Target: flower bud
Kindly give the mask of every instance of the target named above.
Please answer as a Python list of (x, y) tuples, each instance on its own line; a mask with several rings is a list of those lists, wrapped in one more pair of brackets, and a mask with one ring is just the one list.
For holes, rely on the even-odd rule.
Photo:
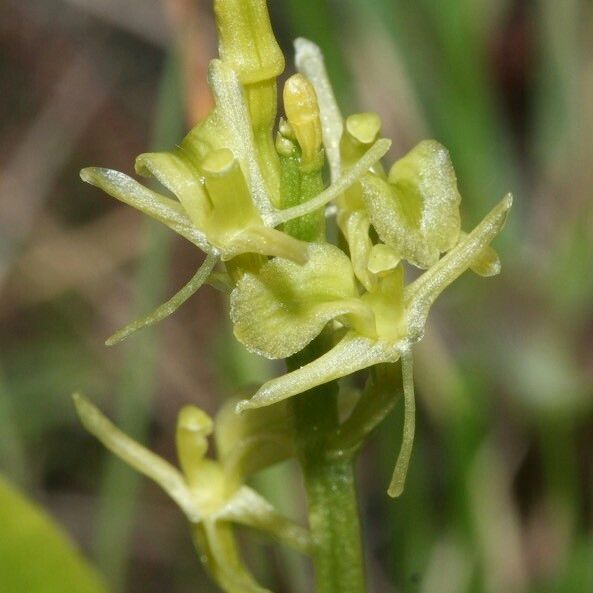
[(322, 145), (322, 132), (319, 107), (315, 90), (307, 78), (301, 74), (297, 74), (289, 78), (285, 84), (283, 97), (285, 110), (288, 121), (302, 150), (302, 169), (313, 169), (320, 165), (320, 156)]
[(177, 426), (176, 439), (179, 462), (184, 473), (191, 483), (192, 476), (196, 473), (208, 450), (208, 437), (213, 433), (213, 421), (205, 412), (194, 406), (185, 406), (179, 414)]
[(285, 65), (284, 57), (273, 33), (268, 13), (266, 0), (215, 0), (214, 7), (219, 38), (219, 52), (222, 60), (231, 64), (238, 75), (242, 84), (246, 85), (278, 77), (283, 72)]
[(176, 436), (177, 453), (180, 465), (188, 485), (196, 503), (204, 514), (208, 514), (223, 504), (230, 492), (219, 463), (205, 457), (208, 449), (208, 437), (213, 434), (214, 426), (213, 420), (202, 410), (195, 406), (186, 406), (181, 411), (178, 417)]

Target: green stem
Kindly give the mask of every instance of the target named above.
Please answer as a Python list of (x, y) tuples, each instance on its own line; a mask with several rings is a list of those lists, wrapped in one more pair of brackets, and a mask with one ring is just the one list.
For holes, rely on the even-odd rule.
[[(319, 386), (292, 399), (291, 405), (294, 421), (296, 448), (304, 478), (309, 508), (309, 526), (313, 541), (312, 555), (315, 572), (317, 593), (366, 593), (360, 523), (354, 474), (354, 451), (337, 451), (333, 446), (339, 433), (338, 385), (336, 381)], [(299, 154), (293, 157), (281, 157), (281, 193), (283, 200), (281, 207), (287, 207), (307, 201), (319, 192), (323, 185), (321, 170), (304, 173), (299, 164)], [(285, 225), (284, 231), (299, 239), (307, 241), (323, 241), (325, 233), (324, 211), (318, 212)], [(295, 370), (324, 354), (332, 345), (323, 333), (307, 347), (287, 360), (288, 371)]]
[[(338, 390), (336, 382), (316, 387), (294, 399), (292, 406), (295, 422), (295, 430), (299, 460), (303, 471), (309, 506), (309, 525), (314, 542), (313, 559), (316, 576), (316, 593), (362, 593), (366, 591), (359, 515), (354, 476), (353, 456), (345, 455), (341, 458), (329, 450), (329, 442), (338, 429)], [(322, 338), (288, 361), (289, 368), (297, 368), (317, 356), (322, 349)]]

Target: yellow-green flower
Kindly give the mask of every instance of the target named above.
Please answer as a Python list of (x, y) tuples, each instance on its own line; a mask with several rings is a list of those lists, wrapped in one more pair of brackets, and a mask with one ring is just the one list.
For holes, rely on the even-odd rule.
[(136, 160), (136, 173), (155, 178), (174, 198), (145, 187), (129, 176), (114, 170), (92, 167), (81, 170), (82, 179), (168, 226), (207, 254), (205, 263), (182, 290), (155, 311), (120, 330), (106, 343), (115, 344), (141, 328), (159, 321), (172, 313), (207, 281), (219, 261), (229, 262), (245, 254), (285, 258), (301, 264), (307, 260), (307, 244), (275, 228), (319, 210), (346, 190), (386, 153), (392, 143), (385, 139), (376, 140), (345, 175), (335, 179), (333, 184), (305, 203), (279, 209), (279, 159), (273, 142), (272, 127), (276, 112), (276, 77), (283, 71), (284, 61), (272, 33), (264, 0), (217, 0), (215, 8), (221, 41), (220, 47), (221, 59), (212, 60), (209, 70), (209, 83), (214, 96), (215, 107), (211, 114), (195, 126), (174, 151), (142, 154)]
[(235, 336), (248, 348), (269, 358), (283, 358), (298, 352), (317, 336), (330, 320), (334, 320), (349, 331), (330, 352), (306, 366), (267, 383), (249, 400), (240, 405), (241, 410), (272, 404), (332, 380), (376, 364), (397, 361), (402, 353), (423, 336), (425, 323), (431, 306), (442, 291), (471, 266), (502, 228), (512, 201), (510, 194), (492, 210), (477, 227), (420, 277), (404, 288), (402, 265), (380, 278), (376, 289), (361, 296), (355, 283), (352, 265), (345, 254), (332, 245), (315, 245), (310, 248), (308, 261), (303, 267), (279, 258), (266, 264), (256, 273), (247, 273), (238, 283), (231, 297), (231, 315), (235, 325)]
[(180, 470), (133, 440), (118, 429), (96, 408), (80, 395), (74, 395), (74, 402), (83, 425), (109, 449), (128, 464), (160, 485), (182, 510), (190, 523), (193, 537), (201, 559), (209, 573), (227, 593), (266, 593), (267, 590), (257, 584), (241, 560), (233, 533), (232, 524), (238, 524), (267, 533), (276, 539), (304, 553), (308, 553), (310, 545), (308, 532), (279, 514), (267, 501), (243, 483), (251, 473), (289, 457), (292, 452), (288, 419), (282, 406), (242, 419), (225, 407), (215, 422), (219, 461), (206, 458), (209, 437), (215, 429), (212, 419), (197, 407), (187, 406), (179, 413), (176, 440)]
[[(478, 260), (483, 252), (503, 227), (512, 199), (510, 195), (504, 198), (471, 233), (465, 236), (435, 264), (409, 285), (404, 286), (404, 272), (401, 264), (383, 274), (372, 291), (359, 294), (351, 263), (344, 253), (331, 245), (317, 245), (310, 248), (308, 263), (300, 267), (286, 260), (272, 260), (255, 273), (247, 273), (238, 283), (231, 297), (231, 314), (234, 322), (235, 336), (249, 349), (270, 358), (287, 357), (301, 350), (321, 332), (329, 321), (346, 332), (335, 346), (324, 355), (303, 367), (267, 382), (251, 398), (240, 403), (238, 411), (268, 406), (358, 371), (383, 363), (394, 363), (403, 358), (407, 365), (404, 374), (410, 379), (405, 387), (408, 433), (413, 435), (411, 361), (411, 346), (422, 338), (427, 317), (431, 306), (442, 291)], [(390, 494), (401, 492), (401, 464), (397, 466)], [(404, 444), (409, 450), (410, 442), (404, 440)]]

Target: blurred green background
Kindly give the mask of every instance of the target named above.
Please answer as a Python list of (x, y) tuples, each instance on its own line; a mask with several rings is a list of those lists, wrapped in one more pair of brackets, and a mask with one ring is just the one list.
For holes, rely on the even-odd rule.
[[(591, 593), (593, 584), (593, 4), (587, 0), (276, 0), (270, 4), (277, 33), (289, 56), (293, 37), (307, 36), (322, 46), (344, 112), (376, 110), (383, 118), (385, 134), (393, 138), (392, 160), (426, 137), (435, 137), (450, 149), (460, 181), (468, 229), (508, 190), (517, 198), (510, 223), (496, 245), (503, 259), (503, 276), (485, 281), (468, 274), (453, 286), (432, 313), (427, 335), (417, 349), (418, 437), (406, 494), (395, 503), (384, 494), (401, 436), (401, 409), (395, 409), (358, 463), (371, 589), (381, 593)], [(135, 155), (150, 148), (169, 149), (211, 105), (204, 72), (217, 47), (209, 0), (3, 0), (0, 21), (0, 472), (60, 524), (97, 568), (113, 593), (214, 591), (196, 560), (182, 515), (158, 489), (109, 457), (76, 421), (69, 395), (76, 389), (86, 393), (131, 433), (171, 460), (176, 412), (190, 401), (212, 413), (240, 384), (264, 378), (281, 369), (245, 355), (231, 340), (223, 299), (208, 287), (154, 331), (145, 331), (114, 350), (103, 347), (104, 339), (131, 318), (147, 310), (190, 277), (200, 257), (195, 250), (79, 181), (78, 170), (89, 163), (131, 172)], [(254, 569), (274, 592), (297, 593), (310, 590), (308, 569), (296, 557), (249, 542), (248, 557)], [(294, 517), (304, 516), (297, 470), (289, 464), (260, 475), (257, 486)], [(0, 583), (9, 582), (19, 560), (0, 553)], [(92, 591), (79, 585), (55, 591)]]

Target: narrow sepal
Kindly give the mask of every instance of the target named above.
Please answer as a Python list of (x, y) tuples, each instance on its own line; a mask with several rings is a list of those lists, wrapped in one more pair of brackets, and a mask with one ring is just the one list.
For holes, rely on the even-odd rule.
[(112, 346), (121, 342), (134, 333), (146, 327), (156, 324), (172, 314), (192, 296), (200, 289), (202, 285), (208, 281), (212, 272), (218, 261), (217, 257), (209, 254), (196, 273), (184, 287), (171, 298), (146, 316), (142, 317), (127, 325), (112, 336), (106, 342), (106, 346)]
[[(221, 135), (225, 138), (225, 143), (214, 148), (229, 148), (241, 164), (241, 168), (245, 177), (252, 197), (256, 206), (262, 215), (273, 211), (273, 202), (268, 192), (264, 178), (257, 159), (257, 152), (247, 104), (240, 81), (231, 66), (219, 60), (213, 60), (210, 65), (209, 74), (210, 85), (214, 93), (216, 105), (216, 119), (226, 131)], [(215, 134), (217, 126), (213, 126)]]
[(75, 394), (73, 398), (78, 415), (84, 427), (99, 440), (102, 444), (125, 462), (160, 485), (182, 510), (191, 522), (198, 522), (201, 518), (201, 514), (196, 504), (181, 472), (169, 463), (147, 449), (122, 432), (93, 405), (80, 394)]
[(193, 225), (180, 204), (145, 187), (130, 177), (117, 171), (102, 168), (90, 167), (82, 170), (80, 174), (82, 180), (101, 189), (111, 196), (135, 208), (167, 226), (177, 233), (196, 245), (205, 252), (209, 253), (213, 251), (204, 235)]
[(307, 530), (280, 514), (270, 503), (249, 487), (244, 486), (237, 493), (230, 502), (221, 509), (216, 515), (217, 519), (233, 522), (267, 533), (275, 539), (302, 553), (307, 554), (311, 552), (311, 539)]
[(360, 337), (350, 332), (338, 344), (327, 353), (303, 367), (272, 380), (263, 385), (250, 400), (244, 400), (237, 405), (237, 412), (273, 404), (321, 385), (377, 364), (397, 361), (400, 355), (400, 345), (396, 345)]
[(404, 490), (407, 473), (412, 453), (415, 433), (415, 401), (413, 371), (413, 360), (411, 350), (403, 351), (401, 356), (402, 364), (402, 372), (404, 403), (404, 423), (401, 448), (397, 459), (392, 478), (388, 491), (388, 495), (395, 498), (401, 496)]
[(322, 53), (319, 47), (314, 43), (303, 38), (299, 38), (294, 42), (296, 53), (295, 60), (298, 71), (304, 74), (314, 86), (316, 92), (319, 105), (321, 119), (323, 140), (330, 168), (332, 182), (337, 181), (341, 174), (340, 142), (343, 132), (343, 120), (326, 70)]
[(357, 181), (383, 157), (388, 151), (392, 144), (390, 140), (384, 138), (377, 141), (365, 154), (361, 159), (324, 191), (314, 198), (297, 206), (283, 210), (277, 211), (268, 218), (272, 226), (276, 226), (287, 221), (304, 216), (319, 209), (334, 200)]
[(475, 260), (498, 234), (502, 230), (513, 201), (511, 194), (507, 194), (478, 225), (436, 264), (405, 289), (405, 300), (408, 322), (408, 327), (411, 339), (417, 340), (422, 337), (426, 320), (431, 306), (444, 289), (448, 286), (472, 265)]

